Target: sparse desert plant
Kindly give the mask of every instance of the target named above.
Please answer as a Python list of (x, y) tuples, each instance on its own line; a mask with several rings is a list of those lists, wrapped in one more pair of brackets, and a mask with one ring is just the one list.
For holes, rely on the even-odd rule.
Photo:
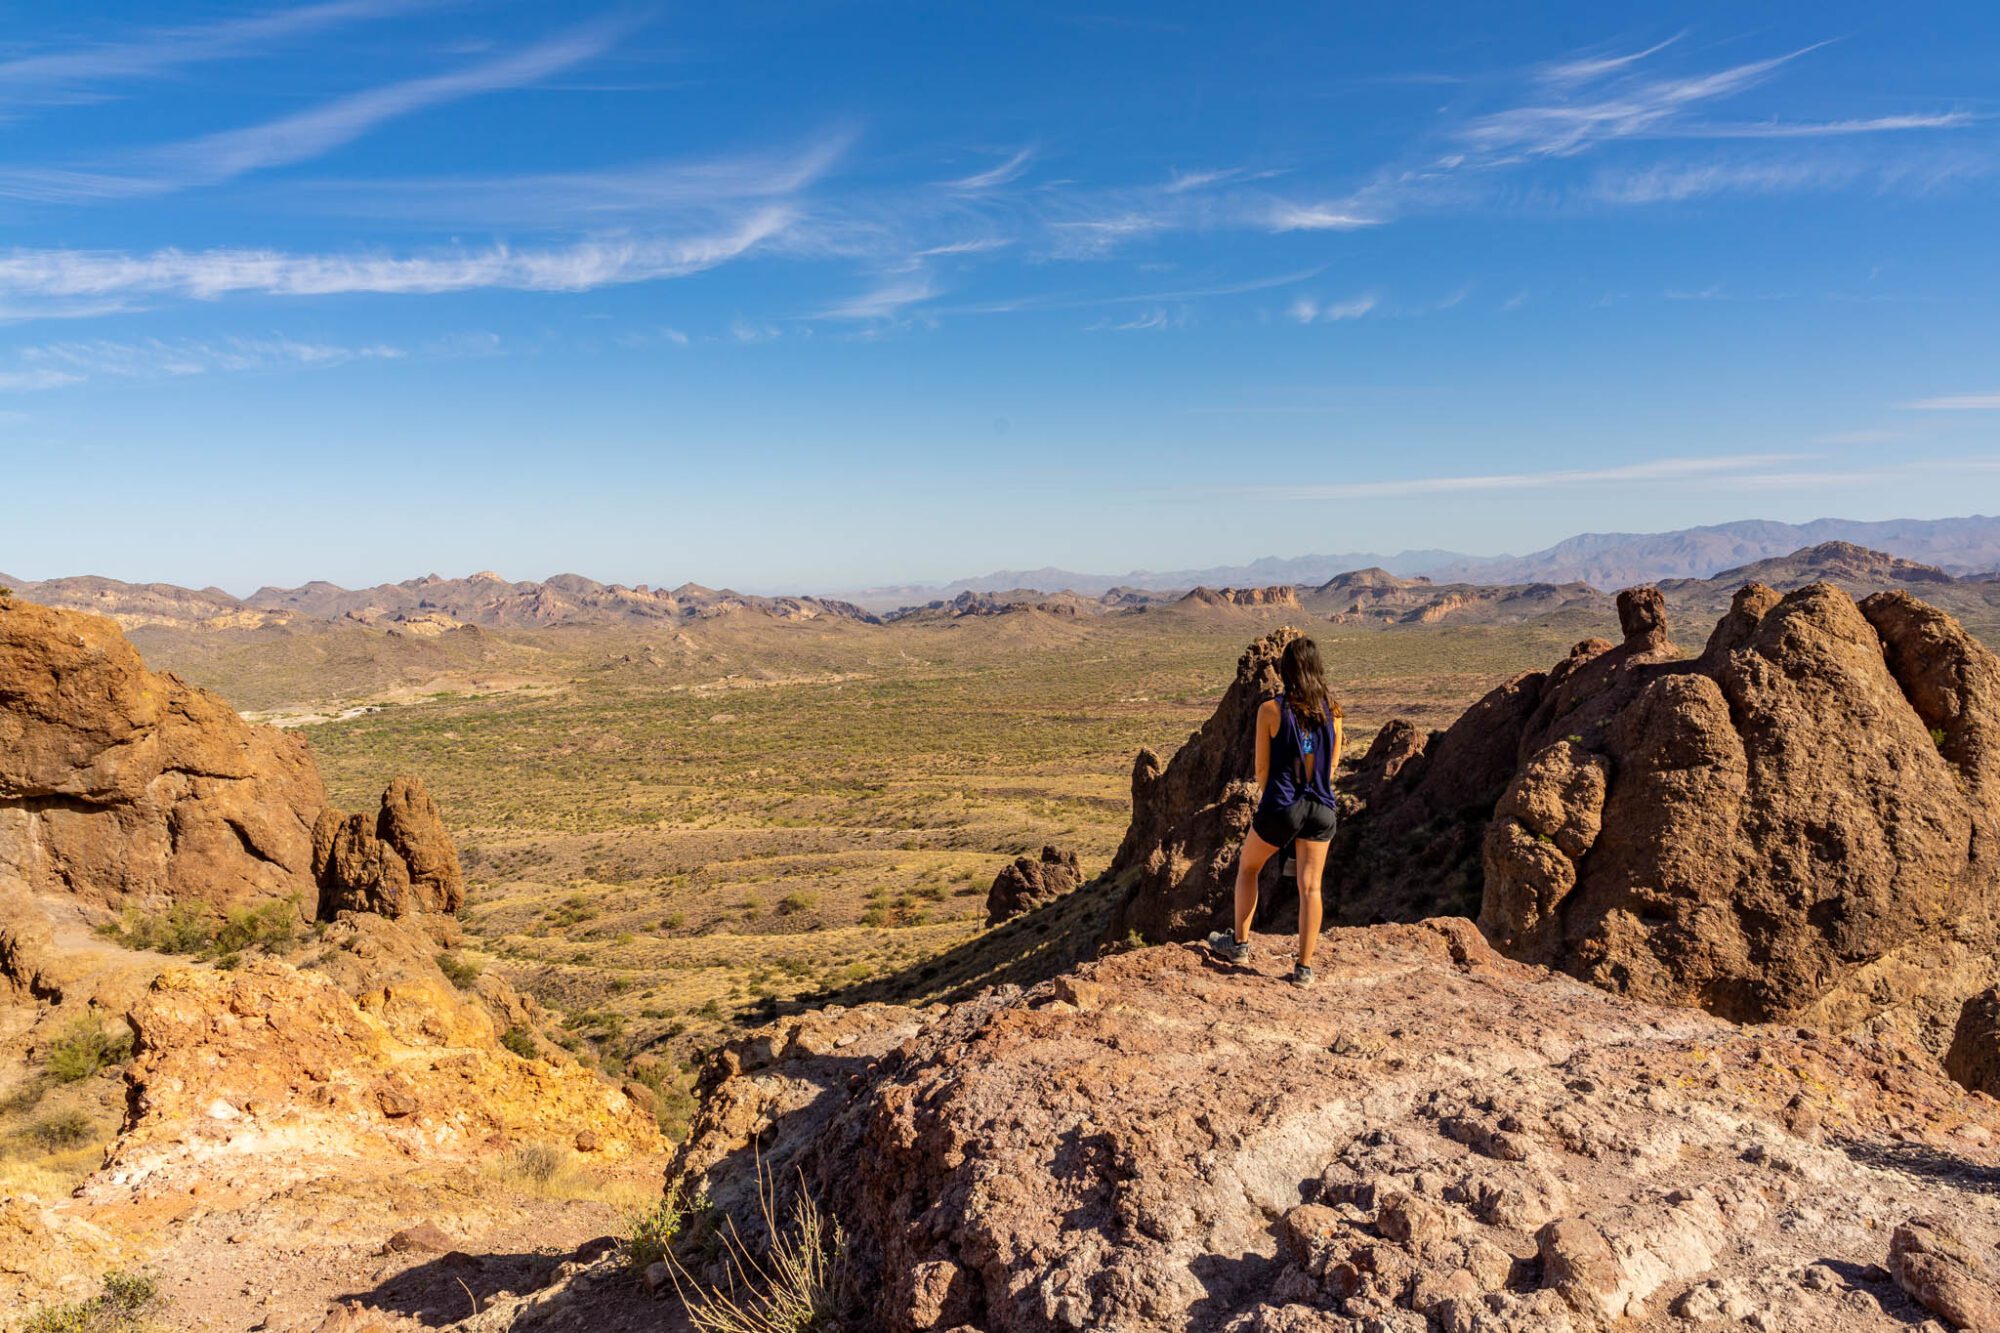
[(532, 1034), (526, 1029), (514, 1024), (501, 1033), (499, 1040), (502, 1046), (514, 1054), (523, 1058), (536, 1058), (537, 1052)]
[(523, 1180), (539, 1185), (545, 1185), (554, 1179), (566, 1163), (566, 1154), (555, 1145), (537, 1142), (522, 1145), (516, 1148), (507, 1160), (509, 1173)]
[(52, 1113), (33, 1122), (23, 1134), (26, 1139), (44, 1152), (57, 1152), (81, 1146), (92, 1138), (93, 1128), (88, 1116), (74, 1109)]
[(1939, 750), (1943, 750), (1946, 744), (1947, 738), (1945, 731), (1940, 727), (1930, 727), (1929, 734), (1934, 744)]
[(816, 906), (816, 898), (810, 893), (798, 891), (786, 895), (777, 905), (776, 910), (779, 916), (790, 916), (810, 911)]
[(43, 1053), (43, 1064), (48, 1074), (57, 1081), (65, 1083), (81, 1081), (107, 1068), (124, 1063), (132, 1054), (130, 1033), (110, 1033), (93, 1017), (85, 1015), (74, 1019)]
[(178, 904), (165, 913), (147, 913), (128, 908), (118, 922), (99, 927), (99, 933), (130, 948), (173, 954), (197, 954), (209, 949), (214, 939), (213, 923), (207, 916), (190, 905)]
[(215, 932), (212, 948), (217, 954), (228, 955), (254, 949), (269, 953), (282, 951), (290, 947), (297, 938), (300, 913), (298, 901), (294, 898), (230, 911)]
[(726, 1280), (720, 1288), (697, 1282), (671, 1251), (666, 1256), (689, 1321), (699, 1333), (838, 1333), (852, 1304), (843, 1231), (804, 1186), (803, 1178), (781, 1223), (774, 1186), (760, 1162), (758, 1172), (760, 1210), (769, 1241), (760, 1254), (739, 1232), (731, 1219), (717, 1233)]
[(136, 1333), (148, 1325), (143, 1316), (158, 1299), (157, 1286), (150, 1277), (114, 1271), (105, 1275), (99, 1295), (86, 1301), (41, 1307), (29, 1315), (24, 1327), (25, 1333)]
[(473, 987), (480, 974), (480, 969), (476, 964), (461, 958), (450, 950), (436, 954), (436, 963), (440, 970), (457, 989), (467, 990)]
[(625, 1265), (635, 1275), (643, 1275), (651, 1265), (666, 1259), (679, 1232), (685, 1215), (679, 1188), (669, 1189), (653, 1207), (637, 1213), (630, 1218), (622, 1248)]

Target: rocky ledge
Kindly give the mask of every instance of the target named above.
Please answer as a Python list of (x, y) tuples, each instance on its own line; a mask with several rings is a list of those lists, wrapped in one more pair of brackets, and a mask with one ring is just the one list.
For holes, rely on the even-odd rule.
[(841, 1219), (867, 1326), (899, 1330), (1447, 1330), (1453, 1333), (1619, 1328), (1908, 1329), (1934, 1315), (1958, 1327), (1986, 1327), (1999, 1299), (1984, 1265), (2000, 1235), (2000, 1104), (1945, 1080), (1928, 1057), (1885, 1039), (1730, 1023), (1696, 1010), (1640, 1004), (1496, 954), (1469, 920), (1332, 930), (1314, 990), (1285, 986), (1288, 945), (1260, 935), (1251, 968), (1227, 968), (1182, 945), (1113, 955), (1027, 992), (1006, 989), (949, 1009), (864, 1008), (791, 1018), (713, 1062), (703, 1114), (676, 1163), (675, 1188), (705, 1194), (754, 1232), (756, 1172), (813, 1190)]

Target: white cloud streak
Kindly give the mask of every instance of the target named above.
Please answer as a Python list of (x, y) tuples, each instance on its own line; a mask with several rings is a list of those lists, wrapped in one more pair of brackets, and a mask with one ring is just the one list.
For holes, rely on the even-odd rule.
[(54, 105), (103, 99), (98, 85), (158, 77), (186, 65), (233, 58), (352, 21), (382, 17), (412, 8), (411, 0), (332, 0), (199, 27), (155, 30), (135, 40), (100, 43), (62, 51), (51, 51), (0, 61), (0, 106)]
[(1003, 162), (984, 171), (944, 183), (946, 188), (960, 193), (980, 193), (1013, 182), (1025, 173), (1035, 157), (1035, 150), (1031, 147), (1023, 147)]
[(597, 239), (555, 248), (516, 250), (503, 246), (398, 257), (360, 254), (307, 254), (232, 249), (189, 252), (168, 249), (143, 255), (104, 251), (20, 250), (0, 253), (0, 299), (10, 295), (50, 298), (168, 295), (208, 300), (241, 293), (281, 296), (438, 293), (484, 289), (569, 292), (688, 275), (746, 255), (784, 230), (792, 215), (784, 207), (761, 209), (727, 232), (691, 238), (638, 237)]
[(389, 345), (342, 346), (280, 338), (230, 338), (217, 341), (148, 339), (134, 342), (103, 340), (66, 341), (25, 348), (16, 353), (20, 369), (0, 371), (0, 392), (27, 392), (63, 388), (103, 378), (142, 380), (181, 378), (214, 373), (325, 368), (357, 362), (401, 359), (406, 353)]
[(1519, 473), (1440, 476), (1267, 489), (1275, 497), (1299, 500), (1378, 498), (1476, 492), (1491, 492), (1595, 486), (1625, 482), (1689, 479), (1748, 472), (1811, 457), (1799, 454), (1750, 454), (1720, 457), (1663, 459), (1606, 468)]
[(389, 121), (432, 107), (486, 93), (526, 86), (602, 54), (631, 25), (600, 20), (501, 58), (458, 70), (367, 90), (262, 124), (212, 134), (139, 154), (130, 169), (92, 170), (26, 168), (0, 172), (0, 196), (44, 202), (143, 197), (230, 181), (249, 174), (314, 159), (364, 136)]
[(1905, 410), (1924, 411), (1973, 411), (2000, 410), (2000, 392), (1938, 396), (1917, 400), (1901, 405)]
[(1292, 303), (1287, 312), (1292, 319), (1303, 325), (1319, 322), (1339, 322), (1361, 318), (1377, 307), (1378, 298), (1371, 294), (1365, 294), (1345, 301), (1321, 303), (1316, 298), (1301, 296)]

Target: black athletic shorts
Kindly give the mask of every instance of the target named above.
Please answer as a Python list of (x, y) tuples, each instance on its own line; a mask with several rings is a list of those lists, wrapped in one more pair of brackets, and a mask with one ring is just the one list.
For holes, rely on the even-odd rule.
[(1301, 797), (1288, 807), (1260, 807), (1253, 819), (1252, 829), (1258, 836), (1274, 846), (1281, 847), (1296, 840), (1315, 842), (1329, 841), (1334, 834), (1337, 820), (1336, 810), (1309, 797)]

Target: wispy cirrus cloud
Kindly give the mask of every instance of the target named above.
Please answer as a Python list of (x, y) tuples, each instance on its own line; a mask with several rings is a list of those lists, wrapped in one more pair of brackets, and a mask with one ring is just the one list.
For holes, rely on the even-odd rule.
[(136, 153), (128, 161), (97, 168), (0, 168), (0, 196), (36, 202), (72, 202), (153, 196), (233, 180), (252, 173), (311, 160), (361, 138), (389, 121), (432, 107), (481, 94), (526, 86), (604, 53), (632, 25), (630, 21), (606, 19), (579, 27), (510, 55), (444, 73), (391, 84), (342, 97), (282, 118)]
[(1902, 404), (1903, 410), (1926, 411), (1971, 411), (2000, 410), (2000, 391), (1949, 395), (1921, 399)]
[(391, 179), (346, 179), (312, 182), (301, 188), (315, 209), (341, 214), (459, 226), (573, 227), (603, 225), (612, 219), (653, 221), (708, 214), (755, 202), (790, 198), (821, 183), (849, 153), (856, 137), (850, 128), (834, 128), (786, 147), (744, 151), (691, 160), (641, 162), (627, 166), (583, 171)]
[(1295, 322), (1305, 325), (1322, 322), (1338, 322), (1362, 318), (1377, 307), (1379, 298), (1372, 294), (1365, 294), (1344, 301), (1326, 302), (1307, 296), (1298, 297), (1288, 308), (1287, 313)]
[(326, 368), (357, 362), (401, 359), (406, 353), (400, 348), (384, 344), (346, 346), (279, 337), (237, 338), (214, 340), (173, 339), (61, 341), (18, 349), (15, 369), (0, 370), (0, 392), (26, 392), (58, 389), (106, 378), (134, 380), (170, 379), (217, 373)]
[(1024, 147), (1014, 153), (1004, 161), (986, 170), (943, 183), (947, 189), (962, 193), (978, 193), (1008, 184), (1020, 178), (1028, 169), (1035, 157), (1034, 147)]
[(95, 43), (0, 60), (0, 108), (101, 101), (117, 95), (104, 86), (160, 77), (189, 65), (244, 56), (350, 22), (389, 16), (415, 7), (414, 0), (331, 0), (200, 26), (155, 29), (128, 40)]
[(198, 251), (161, 250), (142, 255), (111, 251), (21, 250), (0, 253), (0, 297), (71, 298), (175, 296), (207, 300), (242, 293), (276, 296), (321, 296), (341, 294), (428, 294), (485, 289), (570, 292), (689, 275), (747, 254), (783, 231), (793, 215), (781, 206), (758, 210), (728, 231), (686, 238), (652, 237), (600, 238), (557, 247), (518, 250), (503, 246), (449, 250), (404, 256), (225, 249)]
[(873, 321), (895, 318), (907, 308), (933, 299), (938, 292), (928, 275), (917, 274), (888, 282), (818, 313), (818, 319), (842, 321)]
[[(1268, 488), (1270, 494), (1294, 500), (1352, 499), (1596, 486), (1623, 482), (1689, 479), (1748, 473), (1809, 459), (1813, 455), (1790, 453), (1761, 453), (1724, 456), (1667, 458), (1602, 468), (1557, 470), (1534, 472), (1415, 477), (1386, 480)], [(1262, 494), (1267, 488), (1252, 488)]]

